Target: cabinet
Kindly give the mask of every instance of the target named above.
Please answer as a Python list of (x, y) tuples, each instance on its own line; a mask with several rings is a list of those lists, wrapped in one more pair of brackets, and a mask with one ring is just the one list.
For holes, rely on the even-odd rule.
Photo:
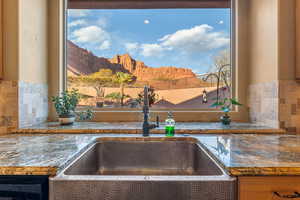
[(48, 176), (0, 176), (0, 200), (48, 200), (48, 190), (49, 192)]
[[(239, 195), (239, 200), (274, 200), (291, 199), (300, 200), (300, 180), (300, 176), (287, 176), (267, 177), (261, 176), (263, 177), (259, 177), (239, 177), (238, 180)], [(299, 196), (298, 194), (294, 192), (299, 192)], [(294, 198), (298, 196), (299, 198)]]

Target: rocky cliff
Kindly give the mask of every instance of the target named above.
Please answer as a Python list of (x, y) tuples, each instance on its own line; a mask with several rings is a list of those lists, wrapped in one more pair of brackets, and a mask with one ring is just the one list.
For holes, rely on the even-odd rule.
[(70, 41), (68, 41), (67, 44), (67, 63), (69, 74), (76, 75), (86, 75), (97, 72), (101, 69), (105, 69), (108, 68), (112, 70), (114, 72), (120, 71), (129, 73), (128, 72), (122, 65), (118, 64), (111, 63), (108, 59), (102, 57), (98, 57), (96, 56), (91, 52), (85, 49), (81, 48)]
[(91, 52), (77, 46), (70, 41), (68, 41), (68, 50), (67, 55), (68, 68), (69, 74), (76, 75), (85, 75), (93, 73), (105, 68), (106, 69), (110, 69), (114, 72), (120, 71), (130, 73), (136, 77), (136, 81), (141, 84), (149, 84), (159, 89), (181, 88), (190, 87), (199, 87), (200, 83), (195, 74), (190, 69), (174, 67), (150, 67), (145, 65), (144, 62), (138, 61), (134, 59), (128, 54), (121, 55), (117, 55), (111, 59), (96, 56)]
[(143, 62), (134, 60), (129, 54), (126, 54), (122, 55), (117, 55), (113, 58), (108, 60), (114, 64), (118, 64), (124, 67), (124, 69), (128, 71), (135, 76), (136, 76), (138, 81), (150, 81), (159, 80), (163, 81), (172, 80), (176, 80), (186, 78), (196, 78), (196, 75), (190, 69), (173, 67), (160, 67), (156, 68), (147, 66)]

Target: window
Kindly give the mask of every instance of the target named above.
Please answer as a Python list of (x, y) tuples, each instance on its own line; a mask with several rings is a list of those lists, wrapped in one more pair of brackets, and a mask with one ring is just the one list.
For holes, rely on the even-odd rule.
[(151, 87), (152, 109), (211, 109), (211, 104), (218, 98), (230, 97), (232, 93), (231, 34), (231, 5), (229, 0), (193, 1), (161, 2), (161, 1), (146, 3), (142, 1), (138, 3), (120, 2), (91, 0), (87, 1), (79, 0), (69, 0), (67, 15), (67, 40), (66, 44), (67, 64), (67, 85), (68, 89), (74, 88), (79, 90), (83, 97), (80, 103), (83, 106), (92, 106), (100, 108), (139, 108), (141, 103), (143, 86), (147, 85)]

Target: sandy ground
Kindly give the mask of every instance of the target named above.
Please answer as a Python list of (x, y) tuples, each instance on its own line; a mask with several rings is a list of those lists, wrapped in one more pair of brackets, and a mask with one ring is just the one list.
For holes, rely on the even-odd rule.
[[(160, 90), (156, 90), (155, 92), (157, 95), (159, 100), (163, 99), (170, 102), (174, 104), (179, 104), (186, 101), (190, 100), (202, 94), (205, 89), (208, 92), (212, 91), (216, 89), (216, 87), (203, 87), (201, 88), (194, 88), (180, 89)], [(125, 94), (129, 95), (132, 98), (137, 98), (139, 93), (144, 90), (142, 89), (144, 88), (125, 88)], [(79, 91), (81, 93), (86, 95), (95, 97), (96, 96), (96, 92), (93, 88), (89, 87), (76, 87)], [(104, 88), (105, 97), (108, 94), (115, 92), (120, 92), (120, 88)]]

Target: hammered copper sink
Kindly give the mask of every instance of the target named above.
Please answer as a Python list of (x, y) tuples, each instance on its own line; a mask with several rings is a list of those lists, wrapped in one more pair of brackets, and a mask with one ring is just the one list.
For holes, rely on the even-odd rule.
[(236, 180), (226, 174), (222, 168), (211, 158), (196, 139), (184, 137), (178, 138), (153, 138), (99, 138), (96, 143), (87, 150), (72, 163), (60, 174), (50, 180), (50, 192), (52, 200), (76, 200), (80, 199), (95, 200), (217, 200), (232, 200), (236, 199)]

